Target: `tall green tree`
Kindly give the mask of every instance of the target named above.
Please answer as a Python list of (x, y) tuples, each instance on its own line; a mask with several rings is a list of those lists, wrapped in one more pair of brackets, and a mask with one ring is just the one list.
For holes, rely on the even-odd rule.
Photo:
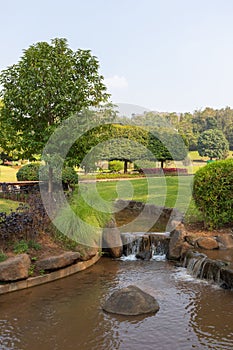
[[(2, 71), (0, 75), (0, 83), (2, 86), (1, 95), (4, 102), (1, 115), (1, 123), (8, 127), (9, 135), (14, 141), (14, 147), (21, 153), (21, 157), (29, 159), (33, 159), (34, 155), (42, 152), (44, 146), (55, 129), (67, 118), (73, 114), (91, 106), (97, 106), (102, 102), (107, 101), (109, 95), (106, 92), (106, 88), (103, 82), (103, 77), (99, 73), (99, 63), (96, 57), (92, 55), (90, 50), (80, 50), (74, 51), (68, 47), (67, 40), (62, 38), (55, 38), (50, 43), (44, 42), (39, 42), (31, 46), (24, 52), (19, 62)], [(77, 123), (79, 122), (77, 113)]]
[(210, 159), (214, 158), (223, 159), (227, 157), (229, 149), (229, 143), (221, 130), (215, 129), (205, 130), (200, 136), (199, 135), (197, 147), (199, 155), (202, 156), (206, 156), (210, 158)]
[(193, 115), (190, 113), (184, 113), (180, 115), (180, 120), (178, 126), (178, 131), (179, 133), (183, 138), (185, 142), (188, 146), (189, 150), (196, 150), (197, 148), (197, 137), (195, 133), (194, 135), (193, 128), (193, 123), (192, 125)]
[(229, 143), (229, 146), (230, 150), (233, 150), (233, 124), (229, 125), (229, 126), (225, 134), (226, 134), (226, 137)]

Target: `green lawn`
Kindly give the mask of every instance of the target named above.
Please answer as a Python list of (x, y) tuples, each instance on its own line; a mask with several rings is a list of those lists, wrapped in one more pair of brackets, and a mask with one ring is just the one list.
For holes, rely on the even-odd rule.
[[(5, 166), (0, 166), (0, 182), (7, 182), (16, 181), (16, 173), (18, 170), (11, 167)], [(14, 201), (4, 199), (0, 199), (0, 212), (6, 212), (8, 213), (12, 210), (10, 209), (14, 210), (18, 207), (19, 203)]]
[(85, 184), (79, 184), (80, 188), (83, 193), (84, 197), (86, 192), (95, 192), (99, 197), (99, 201), (97, 203), (89, 203), (97, 207), (102, 205), (98, 203), (102, 200), (110, 207), (115, 199), (130, 199), (160, 206), (175, 207), (184, 213), (187, 221), (191, 222), (192, 221), (200, 220), (201, 218), (200, 214), (196, 208), (192, 196), (192, 188), (193, 176), (181, 176), (179, 177), (173, 176), (171, 177), (153, 177), (138, 179), (117, 181), (101, 182)]
[(17, 207), (18, 209), (19, 203), (17, 202), (5, 199), (1, 199), (0, 197), (0, 212), (4, 212), (8, 213), (12, 210), (15, 211)]
[(0, 166), (0, 182), (9, 182), (16, 181), (16, 174), (18, 170), (19, 169), (15, 169), (9, 166)]
[[(198, 161), (206, 161), (210, 158), (208, 157), (201, 157), (198, 152), (199, 151), (190, 151), (189, 154), (190, 159), (193, 161), (193, 160)], [(229, 151), (229, 153), (228, 158), (232, 158), (233, 154), (233, 151)]]

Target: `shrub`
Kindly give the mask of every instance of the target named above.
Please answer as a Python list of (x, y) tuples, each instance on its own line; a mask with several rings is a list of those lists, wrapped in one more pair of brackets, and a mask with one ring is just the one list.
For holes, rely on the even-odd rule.
[(118, 172), (122, 170), (123, 170), (124, 166), (122, 161), (114, 160), (113, 161), (109, 161), (108, 168), (110, 171), (114, 172)]
[(20, 181), (38, 181), (39, 179), (39, 172), (40, 164), (38, 163), (29, 163), (31, 164), (27, 164), (21, 167), (16, 174), (17, 180)]
[[(29, 195), (25, 199), (28, 204), (20, 204), (18, 208), (14, 211), (8, 214), (0, 211), (0, 244), (4, 244), (7, 242), (17, 240), (21, 240), (25, 241), (32, 240), (40, 233), (46, 232), (50, 232), (50, 219), (48, 216), (39, 193), (34, 193)], [(35, 246), (30, 246), (30, 247), (35, 249)]]
[(0, 262), (4, 262), (4, 261), (8, 259), (6, 258), (8, 258), (6, 254), (2, 253), (0, 253)]
[(226, 160), (218, 161), (209, 164), (198, 170), (194, 177), (193, 196), (198, 209), (203, 213), (206, 225), (210, 228), (217, 228), (229, 223), (233, 222), (233, 159)]
[(23, 240), (21, 240), (17, 242), (14, 245), (13, 250), (15, 254), (20, 254), (29, 252), (28, 251), (29, 247), (27, 242)]
[(78, 176), (74, 169), (70, 167), (65, 167), (62, 172), (62, 180), (63, 184), (69, 185), (73, 185), (78, 183)]
[[(47, 181), (48, 181), (48, 166), (44, 165), (41, 166), (39, 163), (30, 163), (20, 168), (16, 175), (18, 181), (39, 181), (39, 169), (41, 172), (41, 176), (42, 180)], [(64, 167), (62, 173), (62, 183), (66, 185), (72, 185), (78, 183), (78, 176), (74, 169), (70, 167)], [(55, 183), (59, 181), (59, 176), (55, 168), (54, 175), (54, 181)]]

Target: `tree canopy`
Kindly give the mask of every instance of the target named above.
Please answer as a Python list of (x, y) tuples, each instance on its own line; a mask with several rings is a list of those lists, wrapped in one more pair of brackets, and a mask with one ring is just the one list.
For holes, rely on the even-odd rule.
[(68, 47), (67, 39), (56, 38), (52, 40), (50, 44), (46, 42), (39, 42), (24, 50), (23, 55), (19, 62), (2, 71), (0, 75), (0, 83), (2, 86), (1, 95), (3, 99), (3, 105), (1, 111), (1, 126), (6, 127), (9, 136), (13, 141), (14, 146), (23, 158), (32, 159), (34, 155), (40, 153), (56, 127), (60, 125), (62, 121), (71, 115), (91, 106), (96, 106), (103, 101), (107, 101), (108, 97), (105, 86), (103, 83), (103, 77), (99, 73), (99, 63), (96, 57), (92, 55), (90, 50), (80, 50), (74, 51)]
[[(119, 160), (127, 162), (133, 162), (139, 160), (155, 160), (163, 162), (167, 160), (183, 160), (187, 154), (187, 149), (180, 135), (175, 130), (157, 128), (156, 130), (150, 131), (150, 129), (132, 125), (109, 124), (105, 124), (91, 130), (84, 134), (79, 140), (75, 153), (83, 158), (88, 155), (84, 163), (93, 162), (93, 159), (100, 160)], [(93, 133), (96, 137), (90, 137)], [(83, 146), (85, 143), (85, 149)]]
[(206, 156), (210, 158), (210, 159), (214, 158), (223, 159), (227, 157), (229, 148), (229, 144), (227, 140), (221, 130), (215, 129), (205, 130), (199, 137), (198, 140), (198, 144), (197, 146), (199, 155), (202, 156)]

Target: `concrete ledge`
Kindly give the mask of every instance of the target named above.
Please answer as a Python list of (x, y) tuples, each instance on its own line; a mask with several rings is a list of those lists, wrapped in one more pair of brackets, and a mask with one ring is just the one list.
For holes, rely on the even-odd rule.
[(85, 261), (78, 262), (75, 264), (59, 270), (41, 276), (33, 277), (28, 278), (28, 279), (16, 282), (13, 282), (0, 285), (0, 294), (5, 294), (11, 292), (20, 290), (32, 287), (50, 282), (63, 278), (84, 270), (93, 265), (100, 259), (100, 256), (98, 252), (94, 257), (89, 260)]

